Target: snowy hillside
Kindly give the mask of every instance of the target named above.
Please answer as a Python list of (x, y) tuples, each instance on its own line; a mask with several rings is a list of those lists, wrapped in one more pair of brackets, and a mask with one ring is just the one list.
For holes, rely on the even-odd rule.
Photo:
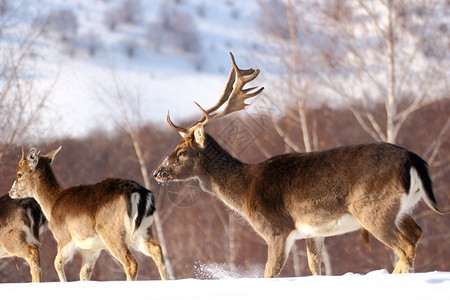
[(242, 300), (255, 299), (261, 300), (286, 299), (377, 299), (406, 299), (410, 300), (417, 299), (448, 299), (450, 292), (450, 272), (421, 273), (402, 275), (389, 275), (383, 270), (372, 272), (366, 275), (348, 274), (341, 276), (327, 276), (269, 279), (245, 279), (203, 280), (189, 279), (170, 281), (98, 282), (44, 283), (34, 284), (0, 284), (0, 292), (2, 299), (14, 300), (19, 299), (64, 299), (71, 300), (100, 298), (109, 300), (120, 299), (203, 299), (214, 300), (225, 299)]
[[(256, 51), (260, 55), (267, 46), (276, 52), (286, 46), (270, 38), (271, 34), (264, 31), (264, 25), (273, 25), (280, 30), (286, 31), (287, 22), (266, 19), (269, 11), (284, 8), (277, 1), (195, 0), (95, 0), (91, 1), (75, 0), (4, 0), (0, 8), (1, 18), (0, 47), (18, 44), (28, 27), (37, 29), (46, 23), (44, 32), (31, 34), (36, 40), (30, 62), (38, 72), (34, 76), (34, 85), (43, 90), (54, 83), (43, 122), (54, 129), (53, 136), (81, 136), (98, 127), (111, 129), (117, 124), (104, 103), (112, 104), (120, 97), (125, 101), (139, 103), (131, 118), (135, 120), (164, 123), (167, 110), (171, 110), (174, 121), (200, 115), (193, 101), (208, 107), (216, 101), (222, 91), (230, 66), (228, 53), (233, 51), (239, 66), (261, 68), (263, 76), (278, 76), (273, 71), (284, 57), (283, 52), (264, 69), (253, 55)], [(299, 40), (298, 50), (307, 63), (301, 76), (311, 88), (308, 92), (316, 104), (319, 100), (335, 103), (339, 97), (357, 99), (361, 97), (384, 98), (385, 64), (373, 46), (377, 31), (370, 21), (360, 24), (361, 9), (353, 11), (355, 22), (355, 42), (365, 50), (360, 59), (368, 64), (359, 68), (371, 70), (367, 77), (359, 78), (358, 67), (351, 63), (331, 71), (333, 85), (326, 88), (320, 85), (320, 79), (327, 71), (323, 68), (341, 61), (349, 54), (344, 49), (339, 57), (339, 47), (330, 42), (334, 39), (340, 40), (340, 35), (332, 30), (322, 35), (311, 20), (317, 19), (315, 5), (321, 6), (321, 1), (303, 1), (302, 19), (309, 24), (310, 36)], [(399, 36), (406, 39), (396, 47), (407, 62), (398, 62), (397, 72), (401, 78), (397, 93), (409, 96), (412, 92), (438, 98), (448, 95), (446, 80), (433, 80), (428, 89), (424, 83), (429, 77), (447, 75), (443, 63), (448, 64), (445, 33), (448, 27), (448, 15), (440, 9), (439, 1), (434, 14), (422, 37), (406, 34), (408, 30), (416, 33), (415, 27), (404, 29)], [(255, 83), (266, 87), (265, 94), (273, 93), (278, 87), (267, 77)], [(372, 16), (382, 14), (383, 4), (371, 1)], [(313, 59), (312, 53), (318, 52), (314, 44), (324, 44), (325, 53)], [(318, 22), (317, 26), (327, 30), (335, 27), (331, 24)], [(420, 14), (420, 10), (411, 5), (411, 19), (415, 19), (415, 13)], [(438, 42), (422, 45), (424, 36)], [(439, 40), (432, 37), (440, 30), (444, 33)], [(443, 61), (432, 58), (442, 51)], [(339, 9), (340, 5), (330, 5), (329, 9)], [(282, 102), (282, 96), (277, 92), (277, 101)], [(275, 20), (284, 19), (281, 15), (274, 15)], [(417, 41), (418, 45), (411, 44), (410, 38)], [(374, 88), (374, 79), (381, 90)], [(408, 76), (399, 74), (404, 70)], [(414, 26), (423, 27), (419, 22)], [(267, 12), (262, 11), (265, 5)], [(424, 70), (430, 71), (430, 76)]]
[[(46, 113), (46, 120), (55, 130), (54, 135), (80, 136), (97, 127), (110, 128), (116, 124), (101, 101), (112, 102), (117, 95), (117, 90), (124, 94), (124, 101), (135, 101), (139, 103), (139, 118), (144, 121), (164, 122), (167, 109), (172, 112), (174, 120), (182, 119), (199, 113), (192, 101), (196, 101), (206, 106), (214, 104), (223, 89), (230, 68), (229, 51), (233, 52), (240, 66), (248, 67), (244, 57), (244, 50), (251, 42), (255, 29), (249, 22), (255, 7), (255, 1), (246, 1), (244, 6), (228, 0), (212, 1), (195, 0), (185, 1), (147, 1), (99, 0), (93, 1), (67, 0), (42, 0), (38, 1), (25, 1), (12, 16), (28, 25), (30, 16), (37, 16), (50, 24), (37, 40), (35, 52), (38, 58), (35, 62), (39, 75), (36, 80), (43, 89), (56, 81)], [(125, 5), (132, 11), (134, 3), (139, 3), (131, 21), (123, 21), (117, 14), (124, 13)], [(17, 31), (4, 28), (4, 37), (11, 33), (11, 40), (17, 39)], [(1, 41), (8, 44), (8, 38)], [(180, 41), (180, 36), (188, 39)]]

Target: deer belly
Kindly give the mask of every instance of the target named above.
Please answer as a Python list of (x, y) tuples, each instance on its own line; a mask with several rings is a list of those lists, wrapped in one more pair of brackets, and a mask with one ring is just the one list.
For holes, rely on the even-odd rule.
[(347, 214), (340, 218), (329, 222), (319, 224), (315, 224), (303, 223), (300, 221), (296, 223), (297, 239), (305, 238), (320, 237), (324, 237), (338, 235), (357, 230), (361, 228), (361, 224), (352, 216)]
[(103, 242), (97, 234), (96, 236), (80, 239), (81, 238), (76, 239), (76, 246), (78, 249), (93, 250), (98, 250), (106, 248)]

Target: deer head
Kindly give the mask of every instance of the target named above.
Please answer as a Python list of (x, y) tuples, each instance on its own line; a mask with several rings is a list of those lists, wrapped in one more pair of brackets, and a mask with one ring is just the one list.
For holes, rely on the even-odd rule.
[[(212, 107), (206, 110), (201, 107), (198, 103), (194, 102), (202, 113), (202, 118), (188, 127), (184, 128), (176, 125), (171, 121), (169, 111), (167, 115), (167, 121), (170, 127), (180, 133), (182, 137), (180, 142), (173, 151), (154, 172), (154, 176), (157, 181), (162, 182), (185, 180), (199, 176), (199, 172), (195, 172), (203, 167), (202, 159), (205, 159), (204, 151), (206, 146), (212, 139), (209, 135), (205, 133), (204, 128), (212, 121), (236, 111), (243, 110), (248, 104), (244, 103), (246, 99), (256, 96), (262, 92), (264, 88), (262, 87), (254, 91), (258, 87), (254, 87), (243, 89), (245, 85), (256, 78), (260, 72), (259, 69), (239, 69), (235, 61), (234, 56), (230, 52), (232, 67), (224, 91), (218, 102)], [(225, 107), (220, 111), (216, 111), (223, 106)]]
[[(25, 158), (24, 153), (22, 149), (22, 156), (19, 162), (16, 172), (17, 179), (15, 180), (9, 193), (11, 198), (16, 198), (35, 197), (36, 183), (36, 177), (41, 176), (44, 170), (52, 163), (55, 156), (60, 150), (61, 146), (57, 149), (43, 156), (38, 155), (41, 154), (35, 148), (31, 148)], [(45, 160), (48, 163), (44, 163)]]

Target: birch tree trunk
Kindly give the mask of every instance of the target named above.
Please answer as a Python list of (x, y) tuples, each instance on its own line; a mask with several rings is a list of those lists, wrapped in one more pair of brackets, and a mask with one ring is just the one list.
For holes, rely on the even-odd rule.
[(386, 103), (386, 115), (387, 119), (386, 130), (386, 142), (395, 143), (396, 138), (395, 125), (395, 121), (397, 106), (397, 101), (395, 93), (395, 43), (393, 30), (392, 9), (392, 0), (389, 0), (387, 4), (388, 17), (387, 18), (387, 34), (386, 41), (387, 46), (386, 48), (388, 65), (387, 70), (387, 95), (385, 103)]

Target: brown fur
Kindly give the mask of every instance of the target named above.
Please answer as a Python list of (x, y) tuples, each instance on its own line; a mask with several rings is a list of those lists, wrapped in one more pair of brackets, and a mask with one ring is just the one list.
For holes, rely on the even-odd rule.
[[(163, 255), (160, 247), (153, 239), (151, 228), (152, 216), (155, 209), (153, 196), (151, 192), (135, 182), (130, 180), (110, 178), (96, 184), (75, 186), (65, 189), (61, 188), (54, 175), (50, 165), (59, 149), (55, 150), (44, 156), (39, 156), (35, 149), (31, 149), (26, 158), (22, 157), (17, 167), (17, 179), (12, 188), (11, 193), (21, 197), (33, 195), (40, 204), (49, 222), (49, 227), (58, 243), (55, 261), (55, 268), (61, 281), (66, 281), (64, 270), (65, 263), (72, 259), (74, 252), (78, 250), (82, 256), (82, 266), (80, 272), (80, 280), (89, 280), (91, 276), (95, 263), (102, 249), (107, 249), (122, 265), (126, 274), (127, 280), (136, 280), (138, 269), (137, 262), (130, 250), (131, 247), (153, 258), (157, 265), (162, 279), (167, 278)], [(146, 225), (141, 230), (140, 225)]]
[(39, 250), (40, 232), (43, 228), (45, 222), (45, 218), (38, 204), (34, 199), (28, 198), (19, 200), (15, 199), (11, 199), (8, 195), (3, 195), (0, 199), (0, 257), (16, 256), (25, 259), (28, 263), (30, 267), (30, 272), (33, 282), (41, 282), (41, 266)]
[[(403, 148), (391, 144), (381, 143), (348, 146), (317, 152), (284, 154), (254, 165), (244, 164), (230, 155), (210, 136), (204, 133), (204, 140), (197, 141), (193, 132), (186, 134), (172, 153), (157, 169), (154, 174), (156, 180), (164, 182), (197, 178), (203, 189), (216, 195), (226, 204), (243, 215), (268, 244), (268, 256), (265, 277), (273, 277), (278, 276), (287, 258), (293, 233), (299, 226), (305, 230), (321, 228), (325, 231), (321, 233), (304, 233), (302, 237), (307, 239), (308, 260), (312, 274), (320, 274), (321, 251), (324, 237), (363, 228), (363, 235), (366, 230), (395, 251), (399, 257), (399, 261), (394, 270), (395, 273), (412, 272), (416, 247), (421, 235), (421, 229), (409, 215), (410, 211), (403, 211), (401, 220), (397, 223), (397, 217), (401, 209), (401, 196), (409, 194), (410, 168), (426, 170), (426, 163), (418, 160), (416, 155)], [(327, 234), (326, 227), (349, 215), (357, 220), (357, 228), (350, 227), (341, 232), (333, 227)], [(436, 210), (434, 198), (427, 202), (432, 210)], [(425, 168), (415, 167), (417, 163), (425, 164)], [(428, 177), (428, 173), (418, 176)], [(425, 192), (432, 195), (432, 191)]]

